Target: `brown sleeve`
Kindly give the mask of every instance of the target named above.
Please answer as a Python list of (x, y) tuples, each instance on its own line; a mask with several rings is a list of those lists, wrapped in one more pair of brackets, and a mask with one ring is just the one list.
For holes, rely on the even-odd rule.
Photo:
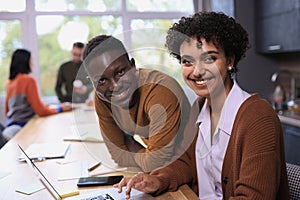
[(116, 123), (112, 116), (111, 111), (108, 105), (99, 99), (96, 94), (94, 96), (96, 113), (97, 113), (101, 130), (102, 135), (109, 152), (110, 153), (112, 158), (119, 166), (126, 167), (137, 167), (137, 165), (134, 159), (132, 154), (128, 151), (128, 149), (125, 144), (124, 137), (124, 133), (119, 127)]
[(147, 113), (150, 122), (149, 127), (149, 136), (147, 140), (147, 148), (141, 151), (135, 155), (135, 160), (142, 169), (147, 172), (162, 166), (169, 162), (174, 154), (174, 149), (176, 145), (178, 136), (182, 135), (183, 130), (185, 126), (190, 109), (190, 106), (188, 101), (183, 92), (176, 96), (171, 90), (163, 86), (159, 85), (149, 93), (145, 99), (144, 103), (140, 103), (144, 106), (145, 113)]
[(203, 99), (198, 99), (194, 104), (192, 108), (187, 126), (185, 128), (183, 139), (179, 151), (186, 149), (185, 153), (180, 157), (169, 165), (165, 167), (152, 171), (150, 174), (157, 176), (159, 178), (161, 185), (160, 189), (153, 194), (157, 195), (165, 191), (174, 191), (178, 189), (178, 187), (184, 184), (188, 184), (192, 188), (195, 193), (198, 193), (197, 176), (195, 154), (195, 148), (197, 137), (198, 132), (198, 128), (195, 123), (199, 113), (199, 111), (202, 106), (204, 101)]
[(165, 167), (152, 171), (150, 174), (158, 177), (160, 181), (161, 185), (160, 189), (153, 194), (157, 195), (162, 193), (166, 191), (174, 191), (178, 189), (178, 187), (184, 184), (188, 184), (196, 193), (197, 191), (197, 176), (195, 167), (196, 165), (194, 156), (195, 150), (195, 142), (193, 142), (190, 147), (180, 158), (169, 165)]

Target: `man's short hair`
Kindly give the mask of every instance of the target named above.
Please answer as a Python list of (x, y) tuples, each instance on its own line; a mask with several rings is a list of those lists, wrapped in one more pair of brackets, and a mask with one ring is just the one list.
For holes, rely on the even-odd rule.
[(80, 42), (76, 42), (74, 43), (73, 44), (73, 49), (75, 47), (79, 48), (83, 48), (84, 47), (84, 43)]

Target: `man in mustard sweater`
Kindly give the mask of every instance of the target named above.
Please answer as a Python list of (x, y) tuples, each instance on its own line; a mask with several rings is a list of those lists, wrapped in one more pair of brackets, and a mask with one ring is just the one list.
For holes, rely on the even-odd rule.
[[(172, 157), (177, 157), (174, 153), (176, 146), (181, 139), (183, 130), (187, 121), (190, 109), (190, 104), (183, 90), (176, 80), (161, 72), (150, 69), (136, 68), (134, 59), (129, 57), (126, 50), (121, 41), (111, 36), (103, 35), (99, 35), (89, 41), (85, 49), (83, 57), (86, 69), (95, 89), (94, 101), (103, 137), (110, 153), (115, 162), (121, 166), (130, 167), (139, 167), (145, 173), (169, 163)], [(142, 142), (137, 142), (136, 137), (137, 135)]]

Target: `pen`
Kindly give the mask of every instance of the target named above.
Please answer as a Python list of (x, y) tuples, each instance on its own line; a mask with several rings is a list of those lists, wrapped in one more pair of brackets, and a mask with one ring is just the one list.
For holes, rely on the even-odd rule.
[[(32, 160), (34, 162), (40, 162), (46, 160), (46, 157), (34, 157), (29, 159)], [(24, 158), (20, 158), (19, 157), (18, 161), (22, 162), (27, 160)]]
[(30, 159), (34, 162), (40, 162), (46, 160), (46, 157), (37, 157), (36, 158), (32, 158)]
[(64, 141), (76, 142), (80, 142), (95, 143), (105, 143), (103, 141), (95, 139), (84, 139), (70, 138), (65, 138)]
[(101, 161), (97, 163), (88, 168), (88, 170), (89, 172), (95, 169), (99, 166), (100, 166), (102, 162)]

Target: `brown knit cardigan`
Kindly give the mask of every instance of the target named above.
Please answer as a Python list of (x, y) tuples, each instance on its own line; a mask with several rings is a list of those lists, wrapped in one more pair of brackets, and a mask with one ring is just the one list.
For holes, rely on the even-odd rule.
[[(224, 159), (221, 178), (223, 194), (223, 199), (263, 199), (267, 200), (276, 199), (289, 200), (289, 195), (284, 148), (283, 132), (279, 118), (268, 102), (260, 98), (255, 94), (248, 98), (241, 106), (237, 114), (233, 127), (231, 135)], [(174, 191), (181, 185), (187, 183), (198, 194), (198, 183), (201, 188), (201, 177), (199, 177), (199, 184), (197, 176), (195, 154), (195, 147), (198, 131), (198, 127), (195, 126), (195, 122), (205, 99), (200, 99), (193, 105), (189, 125), (186, 127), (184, 145), (191, 144), (185, 153), (178, 159), (168, 166), (151, 172), (151, 174), (158, 176), (161, 183), (161, 189), (154, 194), (158, 194), (165, 191)]]

